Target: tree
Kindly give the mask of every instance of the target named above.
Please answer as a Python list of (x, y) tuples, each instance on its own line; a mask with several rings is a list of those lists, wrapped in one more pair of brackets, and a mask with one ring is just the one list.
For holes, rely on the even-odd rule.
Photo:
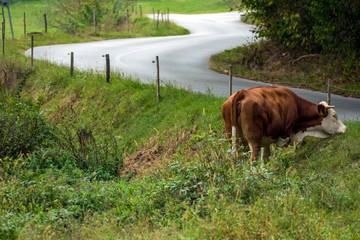
[(256, 32), (259, 37), (264, 37), (277, 43), (293, 51), (298, 51), (308, 53), (341, 53), (354, 54), (360, 57), (360, 35), (358, 34), (360, 30), (360, 2), (356, 0), (224, 0), (231, 3), (235, 9), (247, 9), (257, 26)]

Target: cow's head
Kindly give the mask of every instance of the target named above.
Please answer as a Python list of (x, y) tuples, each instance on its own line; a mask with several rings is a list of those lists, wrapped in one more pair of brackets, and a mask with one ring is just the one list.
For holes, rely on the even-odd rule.
[(319, 138), (327, 138), (334, 134), (345, 133), (347, 127), (339, 120), (335, 110), (334, 111), (334, 106), (330, 106), (325, 102), (320, 102), (317, 107), (319, 116), (321, 120), (321, 124), (316, 126), (310, 127), (303, 131), (300, 131), (292, 135), (290, 141), (292, 144), (301, 142), (306, 136), (309, 136)]
[(323, 101), (318, 104), (318, 109), (319, 115), (323, 117), (322, 121), (320, 126), (321, 130), (330, 135), (332, 135), (340, 133), (345, 133), (346, 131), (346, 127), (338, 118), (336, 111), (334, 110), (334, 106), (330, 106), (325, 102)]

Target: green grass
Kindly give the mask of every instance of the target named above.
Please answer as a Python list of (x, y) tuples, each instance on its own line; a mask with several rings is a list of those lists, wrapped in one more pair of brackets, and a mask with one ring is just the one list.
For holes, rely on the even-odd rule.
[[(118, 29), (107, 29), (103, 31), (99, 31), (95, 33), (90, 31), (86, 31), (78, 34), (78, 36), (70, 36), (66, 39), (64, 39), (64, 33), (51, 25), (51, 17), (47, 13), (48, 29), (48, 34), (45, 44), (61, 43), (66, 42), (92, 41), (97, 40), (117, 38), (128, 38), (152, 36), (158, 36), (179, 35), (188, 34), (187, 30), (172, 23), (160, 22), (159, 26), (157, 27), (155, 22), (145, 17), (140, 17), (139, 12), (136, 14), (134, 13), (131, 17), (129, 26), (125, 25), (122, 26)], [(12, 20), (15, 38), (19, 40), (24, 39), (24, 12), (26, 15), (26, 33), (36, 32), (40, 32), (44, 33), (45, 29), (44, 22), (44, 14), (46, 14), (46, 8), (47, 0), (36, 0), (34, 1), (21, 1), (10, 5), (10, 9)], [(6, 23), (6, 38), (11, 40), (11, 32), (6, 9), (5, 7)]]
[[(35, 32), (44, 32), (44, 19), (43, 14), (45, 13), (43, 9), (46, 2), (46, 0), (35, 0), (33, 1), (23, 1), (17, 2), (13, 4), (10, 4), (10, 10), (15, 38), (22, 38), (24, 35), (24, 12), (26, 16), (26, 33)], [(9, 23), (8, 18), (7, 8), (4, 8), (6, 20), (6, 34), (10, 39), (11, 35), (11, 32)], [(52, 32), (56, 30), (52, 28), (49, 28), (47, 31)]]
[(326, 92), (327, 81), (331, 79), (331, 91), (335, 94), (354, 97), (360, 97), (360, 84), (358, 80), (359, 70), (358, 63), (352, 59), (347, 59), (346, 57), (330, 55), (315, 55), (315, 57), (306, 57), (302, 60), (297, 60), (299, 56), (289, 53), (280, 47), (268, 41), (260, 41), (258, 42), (226, 50), (217, 54), (211, 56), (209, 62), (209, 67), (214, 70), (219, 72), (223, 72), (228, 69), (230, 63), (233, 67), (233, 71), (234, 75), (245, 78), (281, 85), (309, 89)]
[[(74, 77), (69, 77), (69, 69), (40, 61), (35, 61), (35, 68), (31, 69), (29, 60), (21, 54), (27, 47), (28, 39), (22, 39), (8, 40), (6, 55), (0, 58), (2, 68), (8, 72), (12, 82), (2, 87), (0, 94), (0, 144), (7, 144), (9, 139), (13, 140), (15, 150), (19, 143), (16, 138), (28, 137), (28, 152), (15, 152), (11, 156), (0, 157), (0, 239), (255, 239), (359, 239), (360, 185), (360, 150), (359, 146), (360, 122), (346, 122), (348, 130), (345, 134), (326, 139), (308, 138), (298, 146), (282, 149), (274, 148), (270, 162), (266, 166), (260, 162), (253, 166), (232, 159), (228, 152), (228, 145), (224, 138), (223, 125), (220, 111), (224, 98), (190, 92), (170, 86), (161, 86), (161, 102), (156, 101), (156, 86), (144, 84), (113, 72), (110, 84), (105, 82), (103, 74), (76, 71)], [(83, 39), (51, 33), (45, 36), (37, 38), (40, 44), (75, 41)]]
[[(217, 0), (205, 1), (201, 0), (181, 1), (156, 1), (147, 0), (143, 1), (138, 1), (137, 8), (138, 15), (133, 16), (134, 20), (139, 17), (140, 11), (140, 4), (143, 10), (143, 14), (152, 14), (154, 8), (157, 13), (157, 10), (164, 12), (170, 11), (170, 13), (202, 13), (221, 12), (228, 11), (229, 7), (221, 0)], [(26, 15), (26, 33), (35, 32), (44, 32), (44, 19), (43, 15), (46, 14), (46, 10), (45, 6), (48, 0), (36, 0), (32, 1), (20, 1), (10, 5), (10, 9), (12, 20), (15, 38), (24, 38), (24, 12)], [(160, 34), (152, 27), (148, 35), (145, 31), (140, 34), (140, 31), (136, 31), (137, 25), (129, 27), (131, 30), (129, 34), (124, 28), (120, 35), (118, 31), (109, 31), (105, 33), (98, 33), (98, 36), (104, 38), (113, 38), (136, 37), (160, 35), (169, 35), (186, 34), (186, 31), (182, 30), (175, 32), (169, 31), (169, 26), (163, 27)], [(7, 14), (7, 10), (5, 7), (6, 23), (6, 36), (11, 39), (11, 32)], [(48, 29), (48, 33), (55, 33), (59, 30), (49, 24)], [(51, 24), (51, 16), (47, 15), (48, 20)], [(139, 29), (144, 24), (142, 19)], [(170, 29), (171, 30), (177, 27), (171, 26)]]
[(156, 13), (158, 9), (162, 12), (165, 12), (169, 10), (170, 13), (182, 13), (186, 14), (205, 13), (209, 13), (229, 11), (229, 7), (221, 0), (179, 0), (175, 1), (171, 0), (164, 0), (160, 1), (154, 0), (142, 0), (138, 1), (138, 5), (142, 6), (144, 12), (149, 13), (153, 13), (153, 8)]
[[(251, 167), (245, 163), (233, 162), (227, 151), (227, 144), (224, 139), (220, 108), (224, 98), (192, 93), (169, 86), (162, 87), (162, 100), (157, 103), (154, 85), (143, 84), (114, 74), (109, 85), (104, 80), (104, 76), (90, 73), (76, 72), (75, 77), (69, 77), (68, 69), (37, 61), (35, 70), (28, 78), (21, 94), (23, 100), (32, 97), (41, 104), (41, 111), (45, 113), (50, 124), (55, 126), (61, 132), (72, 134), (73, 148), (55, 146), (43, 147), (29, 155), (13, 159), (2, 159), (1, 166), (0, 196), (3, 200), (0, 209), (0, 237), (5, 238), (36, 238), (43, 236), (53, 239), (101, 239), (105, 238), (136, 239), (251, 239), (258, 238), (359, 239), (359, 174), (360, 149), (352, 147), (359, 145), (360, 122), (346, 122), (349, 131), (345, 134), (324, 140), (308, 139), (296, 148), (276, 149), (269, 164), (265, 166), (261, 164)], [(98, 146), (117, 148), (118, 158), (114, 159), (104, 153), (102, 148), (96, 148), (104, 159), (95, 159), (88, 147), (87, 168), (75, 159), (74, 153), (82, 153), (74, 133), (80, 129), (90, 129)], [(121, 177), (117, 176), (123, 168), (123, 159), (130, 153), (139, 149), (144, 152), (159, 145), (156, 159), (142, 162), (137, 158), (141, 175), (129, 172)]]

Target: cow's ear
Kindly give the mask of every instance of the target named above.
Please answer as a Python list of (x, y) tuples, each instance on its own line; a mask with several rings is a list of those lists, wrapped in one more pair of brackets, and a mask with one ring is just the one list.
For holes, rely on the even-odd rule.
[(327, 115), (327, 111), (326, 106), (325, 106), (322, 104), (318, 104), (317, 109), (318, 107), (318, 112), (321, 117), (325, 117)]

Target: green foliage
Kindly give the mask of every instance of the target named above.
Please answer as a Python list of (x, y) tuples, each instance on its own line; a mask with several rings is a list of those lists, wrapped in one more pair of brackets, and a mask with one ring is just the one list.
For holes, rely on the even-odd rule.
[[(359, 149), (351, 147), (358, 144), (359, 123), (347, 123), (349, 131), (344, 135), (323, 141), (308, 139), (294, 152), (294, 148), (276, 151), (268, 165), (264, 165), (260, 162), (252, 166), (245, 162), (235, 162), (227, 151), (228, 145), (221, 132), (222, 126), (219, 114), (222, 99), (187, 92), (170, 87), (162, 88), (163, 100), (158, 104), (153, 93), (156, 87), (122, 79), (109, 84), (82, 73), (76, 81), (69, 81), (65, 78), (57, 85), (58, 91), (47, 96), (46, 106), (51, 107), (51, 103), (60, 104), (56, 113), (63, 113), (55, 119), (50, 116), (60, 130), (55, 132), (60, 138), (60, 144), (47, 147), (26, 156), (19, 157), (3, 166), (0, 184), (0, 237), (8, 239), (45, 236), (52, 238), (125, 238), (137, 239), (141, 236), (152, 239), (187, 238), (243, 239), (266, 238), (284, 238), (335, 239), (359, 236), (357, 220), (359, 207), (356, 203), (360, 200), (358, 194)], [(180, 134), (188, 129), (193, 129), (187, 141), (180, 144), (165, 166), (154, 173), (124, 181), (113, 175), (121, 161), (111, 159), (119, 155), (111, 151), (107, 160), (103, 151), (121, 149), (112, 142), (107, 145), (101, 143), (112, 140), (111, 136), (120, 134), (119, 129), (130, 129), (121, 133), (121, 142), (126, 140), (125, 146), (136, 139), (138, 144), (151, 138), (154, 126), (161, 132), (172, 130)], [(49, 89), (42, 78), (30, 78), (31, 87), (37, 87), (43, 95)], [(65, 110), (58, 96), (74, 95), (74, 91), (79, 95), (71, 101), (71, 109)], [(102, 123), (106, 118), (111, 134), (94, 123)], [(103, 110), (96, 110), (93, 106), (102, 106)], [(168, 142), (173, 138), (168, 136), (164, 140)], [(194, 123), (198, 125), (198, 129), (193, 130)], [(49, 75), (45, 70), (41, 74)]]
[[(308, 139), (296, 148), (276, 149), (269, 163), (264, 166), (260, 161), (251, 166), (246, 162), (234, 161), (228, 151), (228, 145), (224, 138), (220, 109), (224, 99), (213, 96), (193, 93), (170, 86), (161, 87), (162, 98), (160, 102), (156, 101), (154, 85), (149, 85), (127, 79), (119, 74), (113, 74), (111, 83), (106, 84), (102, 75), (88, 72), (77, 72), (71, 79), (66, 68), (38, 61), (34, 70), (21, 89), (20, 99), (9, 98), (5, 90), (0, 103), (1, 117), (23, 128), (22, 137), (34, 132), (34, 147), (26, 154), (2, 157), (0, 165), (0, 239), (7, 239), (198, 239), (359, 239), (359, 171), (360, 149), (355, 147), (359, 145), (360, 126), (358, 122), (346, 123), (348, 130), (346, 134), (325, 140)], [(117, 176), (123, 165), (122, 158), (130, 153), (151, 145), (160, 145), (164, 150), (153, 164), (162, 164), (153, 170), (131, 178), (123, 179)], [(8, 66), (15, 66), (26, 72), (26, 61)], [(11, 59), (23, 61), (21, 55), (13, 53)], [(30, 97), (37, 99), (36, 103), (25, 100)], [(42, 42), (55, 36), (46, 36)], [(144, 19), (139, 19), (139, 25), (143, 24)], [(11, 47), (18, 46), (15, 40)]]
[(276, 42), (292, 50), (311, 53), (343, 53), (350, 54), (355, 53), (356, 57), (360, 55), (359, 34), (358, 36), (359, 28), (358, 20), (360, 17), (360, 10), (358, 1), (319, 1), (309, 0), (295, 1), (277, 0), (273, 1), (251, 0), (243, 0), (230, 3), (235, 5), (236, 8), (244, 8), (248, 10), (250, 15), (254, 18), (258, 28), (256, 31), (259, 37), (264, 37)]
[(115, 28), (126, 18), (126, 11), (130, 9), (134, 6), (135, 2), (134, 0), (119, 0), (113, 1), (105, 0), (107, 1), (89, 0), (78, 1), (62, 0), (49, 2), (47, 12), (53, 16), (52, 21), (53, 24), (66, 32), (73, 34), (78, 34), (81, 32), (90, 28), (101, 29), (105, 27)]
[(148, 14), (158, 10), (166, 12), (168, 9), (172, 13), (194, 14), (195, 13), (208, 13), (221, 12), (228, 11), (229, 7), (221, 0), (205, 0), (207, 1), (201, 0), (138, 0), (138, 5), (141, 5), (144, 10)]
[(327, 80), (331, 79), (331, 92), (335, 94), (356, 97), (360, 97), (360, 82), (357, 80), (360, 73), (360, 65), (357, 57), (353, 54), (347, 56), (334, 54), (325, 54), (303, 55), (299, 57), (299, 53), (291, 52), (286, 48), (271, 41), (267, 40), (262, 40), (257, 42), (227, 50), (211, 56), (209, 61), (209, 65), (211, 69), (221, 72), (228, 69), (230, 63), (233, 67), (233, 75), (240, 76), (249, 79), (255, 79), (265, 82), (292, 87), (303, 88), (308, 88), (319, 91), (326, 91)]
[(0, 94), (3, 95), (7, 95), (7, 94), (11, 95), (18, 94), (21, 90), (21, 89), (24, 85), (26, 80), (31, 73), (31, 72), (30, 68), (25, 65), (21, 58), (16, 58), (18, 59), (14, 60), (10, 58), (9, 60), (1, 59), (0, 60)]
[[(56, 152), (49, 151), (43, 154), (46, 158), (51, 158), (53, 162), (57, 161), (63, 157), (61, 155), (68, 152), (69, 158), (65, 160), (73, 159), (73, 164), (79, 168), (92, 173), (93, 178), (102, 179), (110, 179), (119, 174), (119, 172), (122, 168), (122, 158), (117, 141), (113, 135), (105, 129), (103, 135), (94, 136), (90, 128), (86, 127), (67, 127), (61, 132), (60, 130), (58, 141), (60, 148), (55, 150), (60, 150), (62, 154), (56, 154), (53, 157), (52, 154)], [(61, 166), (61, 161), (59, 165)]]
[(51, 136), (50, 129), (45, 122), (39, 105), (36, 105), (30, 102), (22, 102), (13, 98), (1, 97), (0, 110), (0, 159), (5, 157), (16, 158), (22, 154), (26, 155), (41, 147), (45, 144), (45, 140), (48, 140)]

